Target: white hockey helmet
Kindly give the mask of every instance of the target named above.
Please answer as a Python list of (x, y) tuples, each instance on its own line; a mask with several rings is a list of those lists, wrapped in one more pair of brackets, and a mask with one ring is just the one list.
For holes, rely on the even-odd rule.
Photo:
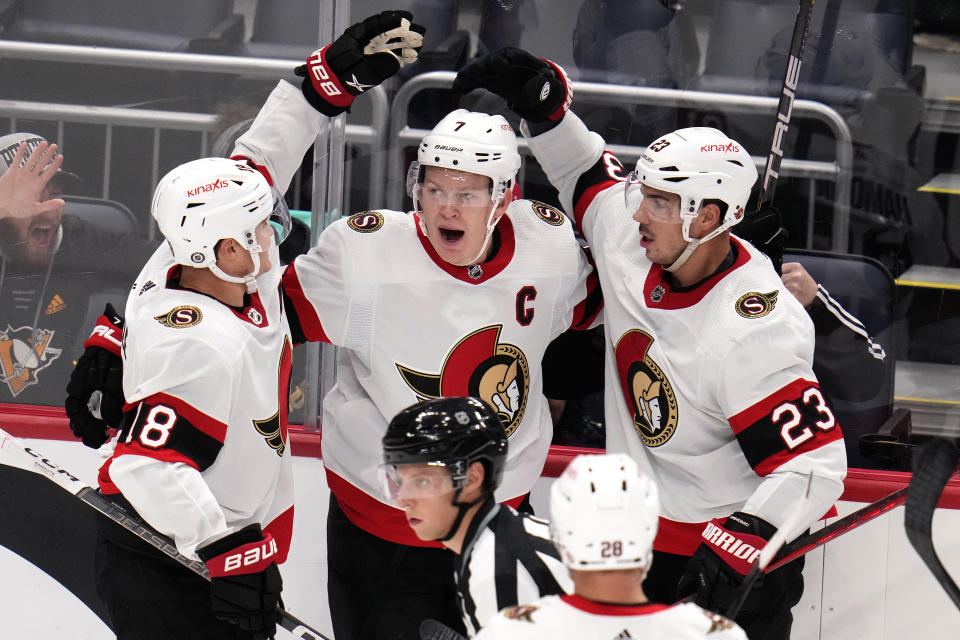
[(649, 568), (652, 555), (652, 546), (658, 525), (659, 505), (657, 490), (652, 480), (640, 472), (635, 462), (625, 453), (599, 455), (578, 455), (552, 485), (550, 499), (550, 521), (551, 535), (564, 563), (569, 569), (585, 571), (619, 569)]
[(237, 278), (223, 273), (216, 265), (215, 246), (221, 239), (232, 238), (251, 253), (254, 263), (254, 275), (259, 269), (259, 252), (270, 248), (260, 246), (256, 234), (256, 227), (266, 219), (270, 220), (277, 246), (285, 238), (291, 227), (290, 217), (283, 199), (261, 173), (243, 162), (224, 158), (202, 158), (178, 166), (161, 178), (154, 195), (151, 212), (161, 232), (168, 241), (176, 263), (200, 268), (207, 267), (219, 277), (228, 281), (250, 283), (252, 277)]
[(418, 158), (408, 169), (407, 184), (408, 194), (415, 198), (415, 189), (423, 179), (422, 167), (433, 166), (479, 174), (489, 177), (492, 182), (492, 199), (498, 201), (512, 185), (521, 164), (515, 131), (503, 116), (458, 109), (448, 114), (422, 140), (418, 150)]
[(684, 239), (689, 242), (693, 240), (689, 235), (690, 224), (697, 216), (704, 200), (716, 199), (726, 203), (727, 209), (718, 228), (698, 241), (705, 242), (740, 222), (752, 188), (758, 177), (757, 169), (750, 155), (742, 146), (717, 129), (706, 127), (691, 127), (677, 130), (661, 137), (648, 146), (637, 162), (635, 169), (628, 178), (625, 195), (628, 212), (633, 214), (642, 199), (639, 184), (679, 195)]

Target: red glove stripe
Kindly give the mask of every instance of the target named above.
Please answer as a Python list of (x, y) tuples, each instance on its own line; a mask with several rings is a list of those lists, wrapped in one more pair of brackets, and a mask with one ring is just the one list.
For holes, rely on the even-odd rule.
[(564, 101), (558, 109), (548, 116), (548, 119), (552, 121), (560, 120), (569, 109), (573, 98), (573, 92), (570, 86), (570, 80), (563, 68), (548, 59), (542, 59), (546, 62), (556, 71), (563, 85), (564, 91)]
[(278, 545), (271, 534), (266, 533), (262, 540), (246, 544), (210, 559), (206, 563), (211, 578), (258, 573), (264, 571), (271, 563), (275, 562), (278, 552)]
[(117, 327), (105, 316), (101, 314), (98, 318), (95, 326), (90, 336), (83, 344), (84, 349), (92, 346), (102, 348), (110, 352), (119, 357), (121, 356), (122, 330)]
[(314, 88), (322, 99), (335, 106), (347, 108), (351, 105), (355, 97), (347, 91), (330, 68), (325, 55), (329, 45), (316, 51), (307, 59), (308, 75)]
[(725, 529), (722, 522), (717, 518), (708, 523), (701, 535), (705, 542), (721, 559), (726, 564), (742, 575), (746, 575), (767, 542), (762, 536), (744, 533), (734, 533)]

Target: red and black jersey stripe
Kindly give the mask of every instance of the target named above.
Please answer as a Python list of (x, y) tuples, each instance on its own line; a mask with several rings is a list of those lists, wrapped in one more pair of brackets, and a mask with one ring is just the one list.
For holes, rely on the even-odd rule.
[(184, 462), (202, 472), (213, 464), (223, 445), (227, 429), (227, 425), (199, 411), (179, 398), (164, 394), (156, 394), (140, 402), (133, 422), (121, 435), (114, 457), (125, 454), (141, 455), (169, 462)]
[(749, 464), (759, 476), (765, 476), (795, 457), (842, 439), (841, 429), (833, 413), (821, 392), (817, 383), (809, 380), (797, 379), (749, 408), (729, 418), (729, 423)]
[(583, 173), (578, 179), (574, 189), (573, 197), (575, 222), (578, 228), (582, 229), (583, 216), (596, 196), (603, 191), (621, 181), (625, 180), (626, 174), (623, 166), (613, 153), (605, 151), (598, 161)]

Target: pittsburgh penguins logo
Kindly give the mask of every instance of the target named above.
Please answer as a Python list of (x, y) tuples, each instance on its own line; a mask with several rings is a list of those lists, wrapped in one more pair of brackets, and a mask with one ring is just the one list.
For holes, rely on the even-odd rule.
[(638, 330), (631, 330), (622, 335), (615, 348), (616, 363), (623, 395), (628, 406), (632, 411), (635, 431), (647, 447), (658, 447), (667, 442), (675, 433), (678, 417), (678, 404), (671, 384), (655, 361), (650, 357), (648, 351), (654, 340), (649, 334)]
[(743, 295), (738, 299), (735, 305), (735, 309), (740, 316), (747, 318), (758, 318), (768, 315), (774, 308), (777, 302), (778, 296), (778, 289), (767, 293), (750, 292)]
[(558, 210), (546, 204), (536, 201), (532, 201), (533, 210), (540, 219), (549, 224), (555, 226), (561, 226), (565, 220), (564, 215)]
[(456, 397), (473, 396), (481, 398), (494, 408), (505, 427), (508, 436), (514, 432), (523, 418), (529, 394), (530, 375), (527, 360), (524, 353), (515, 345), (498, 342), (503, 325), (493, 325), (473, 332), (463, 338), (450, 350), (439, 373), (430, 373), (418, 371), (397, 363), (397, 368), (404, 381), (417, 395), (420, 400), (442, 397)]
[(363, 233), (370, 233), (378, 230), (384, 225), (384, 219), (382, 214), (377, 211), (367, 211), (355, 214), (349, 217), (346, 224), (355, 231)]
[(174, 308), (167, 313), (154, 316), (154, 319), (164, 326), (172, 328), (186, 328), (195, 326), (201, 322), (203, 315), (200, 309), (194, 306), (188, 305), (181, 305)]
[(43, 330), (25, 326), (14, 329), (8, 325), (5, 331), (0, 331), (0, 381), (6, 384), (13, 397), (17, 396), (27, 387), (38, 384), (38, 374), (60, 357), (63, 349), (51, 347), (55, 333), (55, 330)]

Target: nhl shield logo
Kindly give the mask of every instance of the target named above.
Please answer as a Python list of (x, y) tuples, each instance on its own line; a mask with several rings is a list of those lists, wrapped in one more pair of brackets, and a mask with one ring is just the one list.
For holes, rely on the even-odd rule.
[(654, 340), (649, 334), (638, 330), (631, 330), (622, 335), (615, 348), (616, 365), (623, 395), (627, 405), (632, 409), (634, 427), (637, 434), (647, 447), (658, 447), (667, 442), (675, 433), (678, 419), (678, 403), (670, 382), (648, 352)]
[(529, 393), (530, 376), (526, 356), (516, 345), (498, 342), (503, 325), (493, 325), (473, 332), (463, 338), (450, 350), (439, 373), (430, 373), (416, 370), (398, 363), (397, 368), (404, 381), (416, 394), (420, 400), (442, 397), (456, 397), (473, 396), (481, 398), (494, 408), (504, 425), (508, 436), (516, 430), (524, 415)]
[(62, 350), (50, 346), (56, 331), (46, 330), (35, 330), (26, 326), (14, 329), (8, 325), (7, 329), (0, 334), (0, 381), (4, 382), (14, 397), (20, 394), (27, 387), (38, 384), (38, 374), (60, 357)]

